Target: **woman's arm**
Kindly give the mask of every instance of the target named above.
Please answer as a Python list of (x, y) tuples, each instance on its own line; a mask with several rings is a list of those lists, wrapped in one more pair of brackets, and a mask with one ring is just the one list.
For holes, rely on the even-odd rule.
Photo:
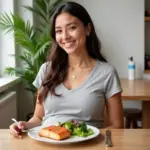
[(38, 102), (39, 100), (37, 99), (36, 105), (33, 117), (27, 122), (23, 121), (19, 121), (17, 125), (17, 123), (12, 123), (14, 124), (10, 125), (10, 132), (13, 136), (22, 138), (21, 134), (23, 129), (28, 129), (41, 125), (41, 122), (44, 115), (44, 109), (43, 104), (42, 104)]
[(43, 103), (39, 103), (39, 101), (37, 97), (36, 104), (34, 114), (32, 118), (27, 122), (27, 127), (28, 129), (33, 127), (41, 125), (41, 122), (43, 117), (45, 113), (44, 112), (44, 108)]
[(121, 98), (121, 93), (118, 93), (114, 95), (108, 99), (107, 100), (106, 108), (107, 110), (108, 119), (108, 123), (109, 125), (105, 128), (123, 128), (123, 108)]

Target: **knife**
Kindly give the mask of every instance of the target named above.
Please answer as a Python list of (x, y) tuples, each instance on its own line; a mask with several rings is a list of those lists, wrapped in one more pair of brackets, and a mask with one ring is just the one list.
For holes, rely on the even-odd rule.
[(110, 130), (106, 130), (106, 147), (112, 147), (111, 136), (111, 131)]

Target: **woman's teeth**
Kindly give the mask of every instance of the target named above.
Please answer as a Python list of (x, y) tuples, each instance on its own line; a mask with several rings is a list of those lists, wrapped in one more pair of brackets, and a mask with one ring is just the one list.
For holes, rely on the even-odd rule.
[(68, 42), (64, 44), (67, 48), (68, 47), (73, 46), (71, 45), (75, 42)]

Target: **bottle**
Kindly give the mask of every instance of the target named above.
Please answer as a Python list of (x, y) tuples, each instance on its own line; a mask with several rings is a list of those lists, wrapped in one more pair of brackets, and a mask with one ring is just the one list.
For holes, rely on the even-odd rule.
[(135, 62), (133, 61), (133, 57), (131, 57), (129, 58), (128, 67), (128, 79), (130, 80), (134, 80), (135, 78)]

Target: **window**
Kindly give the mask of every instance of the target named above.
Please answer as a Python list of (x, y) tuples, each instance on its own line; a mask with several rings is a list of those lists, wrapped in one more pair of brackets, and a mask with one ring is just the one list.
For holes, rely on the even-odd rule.
[[(15, 54), (15, 48), (13, 36), (12, 34), (6, 34), (2, 31), (0, 31), (0, 76), (3, 76), (4, 75), (4, 71), (6, 67), (10, 66), (14, 67), (15, 65), (15, 60), (13, 56), (12, 58), (12, 54)], [(14, 12), (13, 9), (13, 0), (6, 0), (4, 1), (0, 1), (0, 13), (4, 13), (5, 12), (7, 13)]]

